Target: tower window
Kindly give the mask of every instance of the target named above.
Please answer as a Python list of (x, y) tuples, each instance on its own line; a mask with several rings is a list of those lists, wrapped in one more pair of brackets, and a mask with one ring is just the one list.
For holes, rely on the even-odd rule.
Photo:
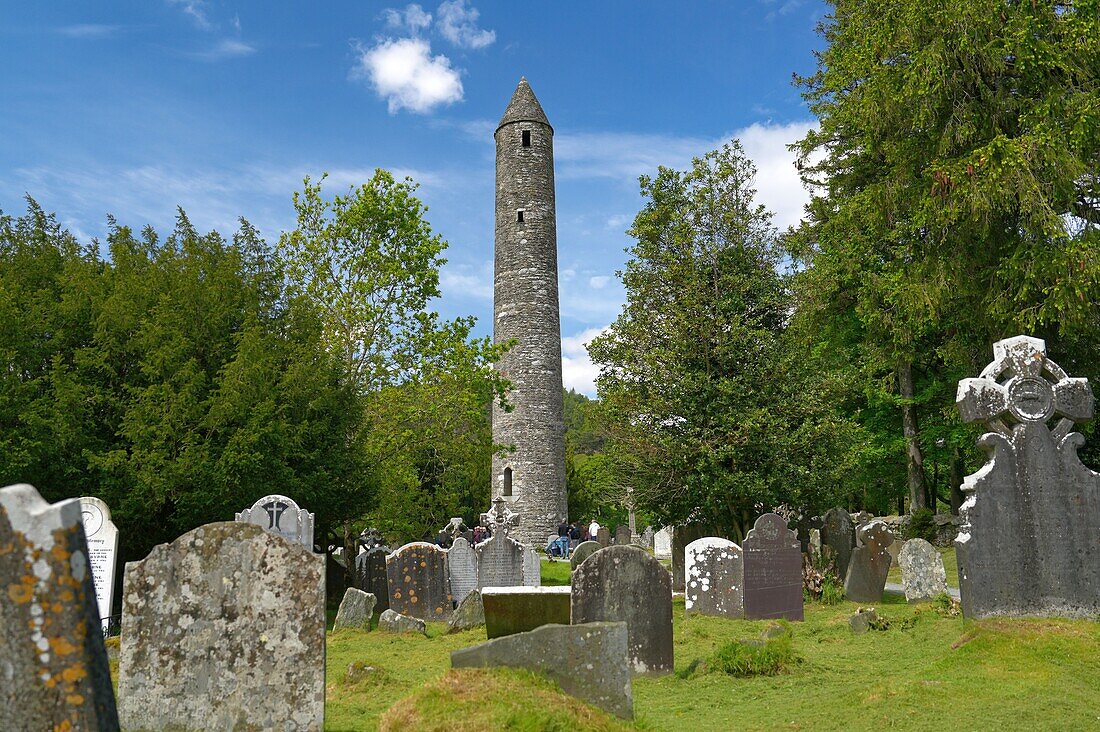
[(502, 495), (506, 497), (512, 497), (512, 478), (513, 472), (510, 467), (504, 470), (504, 482)]
[(520, 209), (516, 211), (517, 217), (517, 223), (523, 223), (524, 221), (524, 209)]
[(531, 147), (531, 134), (529, 130), (523, 130), (521, 134), (522, 143), (522, 147)]

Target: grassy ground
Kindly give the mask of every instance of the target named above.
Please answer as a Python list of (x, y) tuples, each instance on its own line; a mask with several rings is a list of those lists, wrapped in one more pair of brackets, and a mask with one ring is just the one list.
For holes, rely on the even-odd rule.
[[(949, 587), (955, 588), (959, 588), (957, 560), (955, 550), (952, 546), (948, 548), (937, 548), (943, 560), (946, 574), (946, 580)], [(899, 566), (893, 565), (890, 570), (887, 581), (893, 583), (902, 583), (901, 571)]]

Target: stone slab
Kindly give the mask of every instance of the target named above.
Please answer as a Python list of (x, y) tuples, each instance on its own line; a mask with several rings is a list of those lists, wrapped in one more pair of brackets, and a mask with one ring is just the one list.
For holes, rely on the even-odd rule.
[(333, 631), (349, 628), (370, 631), (376, 600), (372, 594), (353, 588), (347, 588), (338, 610), (334, 623)]
[(632, 543), (632, 533), (628, 525), (620, 525), (616, 527), (614, 534), (614, 541), (615, 545), (626, 545)]
[(392, 633), (415, 633), (426, 634), (426, 625), (424, 620), (398, 613), (392, 609), (388, 609), (381, 614), (379, 622), (379, 630)]
[(683, 592), (685, 588), (685, 568), (684, 563), (686, 546), (697, 539), (708, 537), (721, 537), (721, 533), (713, 527), (700, 524), (690, 524), (673, 528), (671, 557), (672, 561), (672, 591)]
[(485, 625), (485, 615), (483, 599), (480, 591), (472, 589), (458, 604), (448, 624), (448, 633), (453, 633), (471, 629)]
[(118, 730), (119, 724), (103, 638), (79, 499), (70, 499), (53, 505), (46, 503), (32, 486), (22, 484), (0, 488), (0, 730)]
[(390, 607), (397, 613), (426, 620), (444, 622), (449, 620), (453, 607), (453, 598), (451, 594), (446, 562), (446, 552), (436, 545), (425, 542), (414, 542), (403, 546), (386, 557)]
[(608, 527), (600, 527), (597, 533), (596, 541), (603, 547), (611, 546), (611, 534)]
[(786, 521), (775, 513), (767, 513), (758, 518), (743, 542), (745, 618), (752, 619), (783, 618), (800, 622), (804, 618), (801, 546), (796, 532), (787, 528)]
[(544, 674), (559, 684), (566, 693), (624, 719), (633, 719), (631, 677), (628, 661), (628, 631), (625, 623), (599, 622), (573, 625), (545, 625), (535, 630), (494, 639), (482, 644), (451, 652), (451, 663), (453, 668), (468, 668), (505, 667), (526, 669)]
[(487, 638), (495, 638), (528, 631), (547, 624), (568, 624), (570, 617), (570, 586), (558, 586), (529, 587), (521, 585), (510, 587), (486, 587), (481, 591), (484, 610)]
[(324, 721), (325, 683), (325, 603), (324, 558), (301, 545), (249, 523), (222, 522), (200, 526), (168, 544), (157, 545), (144, 560), (127, 564), (124, 580), (123, 615), (119, 672), (119, 711), (122, 728), (148, 730), (275, 729), (321, 731)]
[(685, 610), (687, 614), (697, 614), (722, 617), (739, 618), (744, 617), (744, 599), (743, 595), (744, 565), (742, 550), (737, 544), (726, 539), (715, 537), (705, 537), (689, 544), (685, 549)]
[(838, 575), (842, 579), (846, 577), (848, 567), (856, 541), (854, 525), (848, 511), (840, 507), (836, 507), (826, 512), (822, 518), (821, 537), (822, 545), (831, 549)]

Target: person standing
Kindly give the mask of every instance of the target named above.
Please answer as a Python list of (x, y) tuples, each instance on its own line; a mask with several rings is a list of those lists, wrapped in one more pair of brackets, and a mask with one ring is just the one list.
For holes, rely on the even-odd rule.
[(587, 529), (589, 534), (588, 539), (593, 541), (597, 540), (597, 537), (600, 526), (594, 518)]

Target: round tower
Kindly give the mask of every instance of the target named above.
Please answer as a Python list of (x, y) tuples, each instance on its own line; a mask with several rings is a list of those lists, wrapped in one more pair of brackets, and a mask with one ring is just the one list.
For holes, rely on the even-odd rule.
[(494, 442), (515, 447), (508, 455), (493, 457), (493, 496), (507, 499), (521, 519), (513, 534), (520, 541), (540, 549), (567, 514), (560, 331), (557, 273), (553, 130), (526, 79), (521, 79), (495, 132), (496, 152), (496, 207), (494, 285), (494, 341), (516, 343), (497, 366), (512, 385), (506, 397), (513, 408), (509, 413), (494, 404), (492, 422)]

